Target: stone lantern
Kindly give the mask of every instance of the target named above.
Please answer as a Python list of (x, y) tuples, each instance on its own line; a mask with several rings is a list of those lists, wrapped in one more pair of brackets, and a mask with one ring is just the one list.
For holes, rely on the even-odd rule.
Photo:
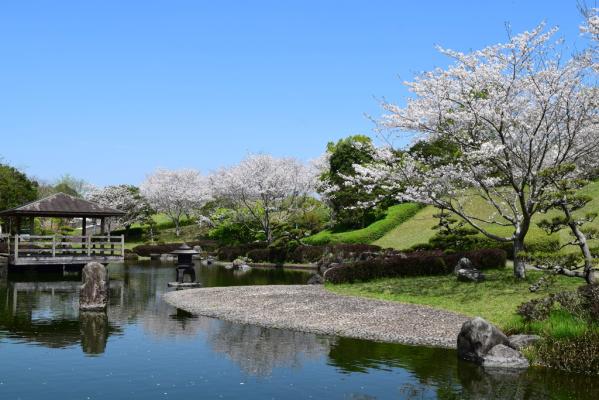
[[(177, 285), (188, 284), (187, 286), (199, 285), (195, 282), (196, 276), (194, 268), (194, 264), (192, 260), (194, 256), (200, 253), (184, 243), (183, 245), (176, 250), (170, 253), (177, 256), (176, 269), (177, 272), (176, 277)], [(185, 275), (190, 275), (190, 282), (185, 282)]]

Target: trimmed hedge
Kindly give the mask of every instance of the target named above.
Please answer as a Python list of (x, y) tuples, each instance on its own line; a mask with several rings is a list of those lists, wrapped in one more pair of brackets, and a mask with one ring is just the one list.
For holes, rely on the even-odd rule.
[(380, 246), (364, 244), (338, 244), (326, 246), (312, 246), (302, 245), (295, 247), (273, 247), (254, 249), (249, 250), (246, 254), (239, 255), (241, 256), (245, 255), (255, 262), (268, 262), (278, 264), (286, 262), (303, 263), (314, 263), (321, 259), (326, 254), (331, 253), (336, 256), (346, 257), (351, 254), (357, 256), (364, 252), (377, 252), (381, 250)]
[[(486, 249), (502, 249), (507, 255), (508, 259), (513, 259), (513, 243), (509, 242), (499, 242), (484, 236), (478, 235), (469, 247), (461, 248), (460, 251), (472, 251)], [(561, 248), (559, 238), (548, 236), (542, 237), (533, 237), (525, 240), (525, 250), (532, 253), (537, 252), (547, 253), (560, 251)], [(408, 251), (413, 251), (432, 250), (436, 248), (429, 243), (412, 246)]]
[(326, 271), (324, 276), (326, 281), (332, 283), (352, 283), (356, 281), (367, 281), (380, 278), (411, 276), (445, 275), (451, 273), (460, 258), (465, 257), (469, 258), (475, 267), (480, 269), (501, 268), (505, 267), (506, 253), (500, 249), (485, 249), (470, 252), (446, 254), (440, 251), (425, 251), (394, 255), (384, 258), (379, 258), (347, 264), (332, 268)]
[(381, 238), (387, 233), (402, 223), (413, 217), (423, 206), (415, 203), (403, 203), (391, 207), (387, 210), (384, 218), (377, 221), (364, 228), (346, 232), (340, 232), (336, 233), (329, 230), (323, 231), (302, 240), (304, 244), (313, 245), (321, 245), (341, 243), (349, 243), (353, 244), (366, 243), (371, 243)]
[(462, 257), (467, 257), (475, 267), (481, 270), (490, 269), (496, 269), (505, 268), (507, 259), (507, 254), (503, 249), (482, 248), (484, 249), (474, 250), (468, 252), (452, 253), (445, 253), (443, 256), (445, 262), (453, 268)]
[(113, 230), (111, 232), (112, 235), (123, 235), (125, 236), (125, 240), (131, 240), (135, 241), (140, 240), (143, 238), (144, 232), (144, 228), (140, 227), (132, 227), (128, 229), (130, 230), (123, 229)]
[(268, 243), (264, 242), (256, 242), (240, 245), (225, 246), (218, 248), (217, 253), (217, 259), (224, 261), (233, 261), (238, 258), (247, 256), (248, 252), (252, 250), (259, 249), (266, 249)]
[[(152, 254), (162, 254), (169, 253), (179, 248), (183, 243), (177, 243), (151, 244), (145, 244), (136, 246), (131, 250), (140, 256), (144, 257), (148, 257)], [(197, 241), (186, 242), (190, 247), (199, 246), (204, 250), (209, 251), (214, 250), (217, 244), (215, 241), (209, 240), (201, 240)]]

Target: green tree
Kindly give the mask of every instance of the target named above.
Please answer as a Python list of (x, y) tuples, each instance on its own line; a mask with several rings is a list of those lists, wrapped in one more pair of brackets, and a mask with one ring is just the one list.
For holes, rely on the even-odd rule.
[(550, 185), (545, 199), (542, 204), (542, 212), (546, 213), (551, 210), (562, 211), (559, 215), (544, 219), (537, 224), (549, 234), (555, 233), (565, 228), (570, 230), (572, 240), (566, 243), (561, 247), (576, 246), (580, 249), (584, 263), (582, 272), (574, 270), (568, 270), (562, 267), (558, 267), (558, 272), (571, 276), (584, 277), (588, 283), (592, 283), (592, 270), (595, 263), (588, 244), (588, 240), (597, 238), (597, 229), (584, 225), (591, 222), (597, 217), (597, 213), (589, 213), (581, 214), (577, 212), (593, 199), (579, 192), (581, 188), (588, 184), (587, 180), (572, 176), (577, 166), (570, 164), (566, 164), (557, 167), (545, 169), (539, 176), (549, 181)]
[(76, 197), (85, 197), (92, 191), (92, 187), (89, 183), (82, 179), (76, 178), (69, 174), (65, 174), (59, 178), (57, 182), (54, 184), (53, 191), (55, 193), (61, 192)]
[(21, 204), (35, 200), (37, 197), (37, 190), (38, 186), (37, 182), (27, 177), (26, 174), (11, 166), (6, 164), (0, 164), (0, 210), (3, 210), (15, 207)]
[(327, 162), (321, 176), (317, 190), (331, 209), (333, 222), (337, 228), (357, 228), (366, 226), (381, 216), (380, 210), (386, 208), (392, 204), (380, 203), (375, 207), (363, 207), (365, 203), (373, 202), (382, 193), (381, 189), (370, 192), (355, 186), (351, 187), (346, 184), (347, 179), (356, 176), (354, 165), (366, 165), (372, 162), (375, 149), (369, 137), (362, 135), (353, 135), (335, 142), (328, 142), (327, 147)]

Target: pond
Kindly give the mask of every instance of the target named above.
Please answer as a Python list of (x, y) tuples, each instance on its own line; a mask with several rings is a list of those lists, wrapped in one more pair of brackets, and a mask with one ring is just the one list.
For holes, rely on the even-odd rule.
[[(406, 346), (256, 327), (189, 315), (164, 303), (160, 297), (176, 274), (173, 267), (149, 262), (125, 265), (110, 265), (111, 299), (107, 313), (78, 313), (79, 274), (11, 274), (0, 279), (0, 399), (132, 399), (204, 398), (365, 399), (403, 398), (408, 399), (462, 399), (466, 398), (529, 399), (557, 398), (594, 399), (599, 398), (599, 384), (596, 379), (534, 368), (524, 373), (490, 373), (470, 364), (458, 361), (454, 350)], [(244, 273), (230, 271), (218, 266), (196, 267), (199, 279), (204, 286), (305, 283), (307, 272), (257, 269)]]

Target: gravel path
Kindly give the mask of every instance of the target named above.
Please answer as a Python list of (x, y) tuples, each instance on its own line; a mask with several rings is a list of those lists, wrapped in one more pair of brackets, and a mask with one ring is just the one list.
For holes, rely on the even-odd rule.
[(164, 298), (169, 304), (195, 314), (222, 319), (234, 322), (314, 333), (341, 336), (387, 342), (446, 347), (455, 347), (458, 333), (462, 324), (468, 317), (453, 313), (424, 306), (338, 295), (325, 290), (321, 285), (274, 285), (272, 286), (246, 286), (193, 289), (165, 293)]

